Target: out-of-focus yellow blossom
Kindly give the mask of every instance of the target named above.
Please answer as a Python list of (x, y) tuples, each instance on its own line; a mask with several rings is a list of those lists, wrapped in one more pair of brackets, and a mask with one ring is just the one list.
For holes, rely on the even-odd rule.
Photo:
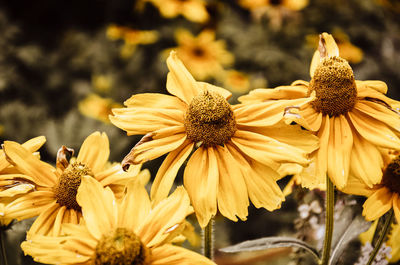
[[(221, 79), (224, 75), (224, 71), (223, 66), (229, 66), (233, 64), (234, 60), (234, 56), (225, 49), (226, 44), (224, 40), (215, 40), (215, 32), (211, 30), (203, 30), (199, 35), (193, 36), (188, 30), (180, 29), (175, 32), (175, 37), (178, 44), (178, 47), (173, 48), (188, 69), (196, 79), (204, 80), (210, 77)], [(171, 50), (172, 49), (168, 49), (168, 55)]]
[(280, 26), (283, 16), (289, 11), (300, 11), (308, 5), (309, 1), (307, 0), (239, 0), (239, 5), (246, 9), (250, 10), (254, 18), (258, 20), (265, 15), (268, 15), (270, 19), (272, 24), (276, 26)]
[(248, 75), (242, 72), (234, 70), (229, 70), (225, 73), (224, 80), (224, 87), (225, 87), (229, 90), (234, 93), (242, 94), (248, 92), (248, 91), (250, 87), (250, 80)]
[(166, 18), (174, 18), (180, 15), (184, 16), (187, 19), (193, 22), (202, 23), (206, 22), (210, 18), (206, 8), (206, 1), (202, 0), (146, 0), (151, 3), (158, 8), (162, 16)]
[(121, 57), (126, 58), (130, 57), (134, 52), (138, 44), (144, 45), (151, 44), (158, 40), (158, 32), (153, 30), (149, 31), (145, 30), (138, 30), (123, 26), (113, 25), (109, 25), (106, 32), (107, 37), (111, 40), (124, 40), (124, 44), (121, 49), (120, 54), (121, 52)]
[[(332, 34), (339, 49), (339, 53), (342, 58), (346, 60), (350, 63), (356, 64), (361, 62), (363, 58), (363, 52), (360, 48), (356, 46), (351, 43), (348, 35), (341, 30), (337, 29), (335, 30), (334, 30)], [(313, 47), (317, 47), (319, 38), (318, 34), (313, 34), (306, 36), (306, 40), (309, 45)]]
[(385, 7), (395, 12), (400, 13), (400, 2), (397, 0), (376, 0), (376, 2), (380, 5)]
[(113, 81), (111, 77), (107, 75), (93, 75), (92, 78), (92, 85), (95, 91), (101, 92), (102, 93), (106, 93), (110, 91), (113, 83)]
[(96, 94), (89, 94), (86, 98), (79, 102), (78, 107), (79, 111), (84, 115), (91, 118), (99, 120), (105, 123), (109, 123), (110, 122), (108, 116), (112, 113), (111, 110), (113, 108), (121, 107), (123, 106), (115, 102), (110, 98), (103, 98), (99, 96)]

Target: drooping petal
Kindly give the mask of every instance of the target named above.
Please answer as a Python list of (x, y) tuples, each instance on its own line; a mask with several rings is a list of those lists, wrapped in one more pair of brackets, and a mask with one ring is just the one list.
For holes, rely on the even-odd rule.
[(215, 146), (216, 154), (219, 172), (219, 181), (217, 198), (218, 208), (221, 214), (231, 220), (236, 221), (238, 216), (242, 220), (246, 220), (248, 213), (248, 209), (249, 203), (246, 183), (244, 180), (242, 172), (235, 159), (226, 147)]
[(133, 231), (136, 232), (143, 221), (150, 212), (151, 210), (151, 203), (147, 192), (144, 185), (138, 179), (130, 180), (126, 186), (125, 195), (121, 204), (119, 208), (118, 223), (118, 227), (124, 227)]
[(154, 247), (161, 243), (168, 238), (169, 234), (179, 227), (184, 221), (188, 213), (190, 213), (190, 201), (187, 193), (181, 185), (169, 197), (157, 204), (141, 223), (142, 225), (138, 231), (138, 235), (147, 247)]
[(157, 158), (171, 151), (175, 150), (181, 146), (185, 142), (186, 138), (186, 133), (178, 133), (180, 134), (175, 134), (158, 139), (154, 139), (150, 141), (135, 146), (133, 150), (134, 150), (133, 157), (133, 164), (139, 164)]
[(318, 185), (319, 183), (323, 183), (326, 181), (326, 177), (328, 165), (328, 149), (330, 129), (330, 122), (329, 115), (328, 117), (327, 115), (323, 117), (323, 122), (322, 120), (321, 128), (318, 132), (318, 135), (317, 135), (320, 140), (320, 147), (317, 152), (315, 156), (315, 183), (311, 184), (313, 185)]
[(151, 265), (184, 265), (190, 264), (207, 265), (215, 265), (215, 263), (203, 256), (197, 253), (184, 248), (168, 244), (152, 249), (152, 258)]
[(273, 89), (257, 89), (253, 90), (247, 95), (242, 96), (238, 98), (239, 102), (244, 103), (256, 103), (271, 100), (285, 99), (284, 100), (301, 98), (306, 97), (308, 89), (306, 86), (300, 85), (292, 85), (290, 86), (280, 86)]
[(107, 233), (111, 229), (116, 227), (118, 215), (118, 210), (115, 197), (113, 193), (109, 188), (105, 188), (95, 179), (89, 176), (83, 176), (76, 198), (77, 202), (82, 208), (82, 213), (87, 224), (87, 227), (91, 234), (97, 239), (101, 238), (102, 234)]
[(362, 213), (365, 217), (367, 221), (371, 221), (375, 220), (380, 217), (392, 208), (393, 194), (387, 188), (383, 187), (384, 188), (379, 189), (369, 197), (368, 198), (365, 202), (363, 206), (363, 213)]
[(340, 189), (340, 191), (345, 192), (343, 193), (368, 197), (374, 193), (375, 191), (374, 189), (369, 187), (359, 178), (351, 174), (350, 173), (347, 184), (344, 188)]
[(59, 213), (61, 214), (65, 211), (65, 207), (61, 207), (57, 202), (53, 201), (52, 203), (41, 212), (36, 220), (35, 220), (30, 229), (27, 233), (27, 237), (28, 239), (33, 235), (53, 235), (53, 232), (56, 232), (56, 235), (58, 235), (60, 231), (60, 227), (61, 223), (55, 224), (55, 222), (56, 218)]
[(170, 71), (167, 77), (167, 89), (169, 93), (176, 96), (189, 105), (192, 100), (200, 91), (198, 88), (195, 80), (189, 72), (184, 65), (179, 59), (175, 51), (172, 51), (169, 56), (167, 60), (167, 64)]
[(363, 113), (357, 110), (352, 110), (348, 115), (353, 125), (359, 134), (368, 141), (372, 144), (384, 148), (400, 150), (400, 140), (396, 134), (391, 130), (382, 122), (372, 119)]
[(352, 173), (356, 177), (364, 182), (367, 186), (372, 187), (372, 185), (379, 183), (382, 177), (382, 169), (384, 165), (383, 159), (378, 148), (365, 139), (360, 136), (356, 131), (353, 135), (353, 147), (351, 153), (351, 158), (350, 168)]
[(217, 214), (217, 197), (219, 181), (218, 165), (214, 147), (204, 148), (206, 147), (200, 147), (193, 153), (186, 166), (184, 173), (184, 185), (188, 193), (196, 214), (198, 220), (201, 227), (205, 227), (211, 218)]
[(151, 193), (152, 203), (156, 204), (168, 196), (170, 190), (173, 184), (178, 171), (182, 165), (188, 157), (192, 151), (194, 144), (187, 141), (175, 150), (168, 154), (158, 171), (151, 188)]
[(259, 134), (248, 131), (241, 130), (237, 130), (231, 140), (241, 151), (250, 157), (266, 165), (274, 167), (276, 166), (276, 163), (290, 163), (292, 162), (305, 165), (309, 162), (306, 158), (305, 152), (300, 149), (278, 141), (275, 139)]
[(330, 118), (330, 129), (328, 145), (328, 175), (332, 181), (339, 189), (344, 187), (346, 185), (348, 177), (350, 165), (350, 157), (352, 149), (353, 143), (353, 137), (351, 128), (346, 120), (345, 116), (342, 115)]
[(54, 196), (54, 192), (47, 190), (45, 191), (37, 191), (31, 192), (20, 197), (16, 199), (9, 204), (8, 204), (5, 212), (5, 216), (9, 218), (20, 220), (31, 218), (37, 216), (52, 203), (55, 202)]
[(17, 168), (19, 170), (24, 174), (28, 175), (34, 179), (35, 184), (46, 187), (53, 187), (57, 180), (57, 178), (54, 172), (55, 170), (52, 166), (40, 160), (27, 150), (19, 144), (15, 142), (9, 141), (5, 141), (3, 147), (7, 157), (8, 157)]
[(308, 103), (302, 106), (300, 112), (299, 112), (302, 117), (304, 118), (307, 123), (308, 126), (311, 131), (318, 131), (321, 127), (323, 114), (320, 112), (315, 111), (315, 109), (310, 105), (312, 104)]
[(96, 176), (98, 172), (102, 171), (105, 165), (108, 160), (110, 152), (109, 145), (109, 141), (106, 133), (94, 132), (86, 138), (82, 144), (77, 157), (77, 162), (81, 162), (88, 166)]

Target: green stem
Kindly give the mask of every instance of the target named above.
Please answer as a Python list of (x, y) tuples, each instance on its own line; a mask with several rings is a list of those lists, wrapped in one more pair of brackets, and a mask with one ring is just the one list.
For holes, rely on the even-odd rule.
[[(394, 215), (393, 210), (391, 210), (388, 214), (388, 215), (382, 228), (378, 239), (374, 248), (366, 265), (371, 265), (375, 259), (390, 229), (390, 227), (392, 223)], [(384, 216), (380, 217), (383, 218), (384, 218)]]
[(211, 260), (213, 260), (214, 254), (214, 243), (213, 234), (214, 218), (211, 218), (209, 222), (205, 228), (203, 230), (203, 255)]
[(320, 264), (323, 265), (328, 265), (329, 260), (330, 256), (332, 240), (333, 233), (334, 219), (334, 186), (332, 182), (328, 176), (326, 178), (326, 209), (325, 230), (324, 245), (322, 254), (322, 258)]
[(0, 242), (2, 254), (3, 260), (4, 262), (3, 263), (4, 265), (8, 265), (6, 253), (4, 241), (3, 236), (4, 236), (4, 232), (2, 228), (0, 228)]

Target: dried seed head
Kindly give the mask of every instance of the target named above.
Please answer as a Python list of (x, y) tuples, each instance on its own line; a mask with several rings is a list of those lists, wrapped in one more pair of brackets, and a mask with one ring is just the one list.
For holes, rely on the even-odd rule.
[(317, 67), (315, 71), (309, 87), (309, 93), (315, 90), (316, 98), (311, 104), (315, 110), (329, 116), (338, 116), (346, 113), (352, 110), (356, 102), (357, 95), (357, 91), (353, 73), (351, 68), (347, 61), (339, 57), (325, 57)]
[(80, 162), (76, 162), (69, 165), (63, 172), (58, 180), (58, 182), (54, 188), (55, 197), (57, 201), (61, 206), (65, 206), (69, 209), (73, 209), (78, 211), (82, 210), (76, 200), (77, 191), (80, 185), (82, 176), (87, 175), (93, 176), (92, 171), (84, 164)]
[(200, 94), (192, 100), (186, 113), (184, 126), (185, 125), (187, 136), (187, 138), (196, 143), (201, 141), (203, 145), (208, 146), (222, 145), (231, 139), (236, 130), (236, 123), (233, 111), (230, 105), (223, 96), (217, 93), (207, 91)]
[(396, 193), (400, 195), (400, 156), (397, 157), (391, 161), (384, 170), (382, 180), (382, 185), (386, 187), (392, 192)]
[(96, 247), (95, 252), (93, 259), (93, 265), (145, 265), (150, 264), (151, 253), (150, 249), (145, 246), (141, 241), (139, 237), (130, 230), (123, 228), (118, 228), (102, 236)]

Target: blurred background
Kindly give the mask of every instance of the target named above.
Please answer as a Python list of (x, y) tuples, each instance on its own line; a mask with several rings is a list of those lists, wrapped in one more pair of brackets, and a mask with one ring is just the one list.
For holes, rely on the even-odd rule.
[[(197, 80), (205, 81), (230, 89), (234, 95), (230, 103), (237, 103), (237, 97), (256, 88), (271, 88), (281, 85), (287, 85), (298, 79), (309, 80), (309, 66), (318, 42), (318, 34), (324, 32), (332, 33), (338, 44), (341, 56), (350, 62), (358, 80), (377, 79), (388, 83), (388, 96), (400, 100), (400, 1), (394, 0), (139, 0), (89, 0), (83, 1), (16, 0), (0, 2), (0, 141), (11, 140), (22, 142), (39, 135), (45, 135), (48, 141), (41, 149), (42, 160), (55, 164), (56, 152), (63, 144), (78, 150), (83, 140), (93, 131), (105, 131), (110, 138), (111, 148), (111, 161), (120, 161), (141, 136), (127, 137), (124, 132), (109, 123), (108, 116), (112, 108), (121, 106), (132, 94), (150, 92), (167, 93), (165, 87), (167, 71), (165, 60), (173, 48)], [(304, 199), (300, 192), (288, 198), (281, 210), (271, 213), (250, 206), (249, 221), (235, 223), (217, 219), (217, 248), (245, 240), (274, 235), (297, 233), (299, 224), (292, 221), (299, 218), (298, 198)], [(277, 251), (259, 254), (254, 261), (253, 256), (234, 258), (219, 255), (220, 264), (287, 264), (291, 254)], [(143, 165), (154, 175), (163, 158)], [(318, 201), (322, 201), (318, 194), (314, 194)]]

